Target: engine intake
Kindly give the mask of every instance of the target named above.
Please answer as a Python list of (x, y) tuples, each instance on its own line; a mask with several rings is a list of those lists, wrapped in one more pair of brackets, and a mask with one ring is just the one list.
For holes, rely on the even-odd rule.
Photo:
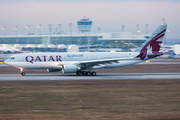
[(62, 70), (62, 66), (54, 66), (53, 68), (47, 69), (47, 72), (58, 72)]
[(58, 72), (62, 70), (54, 69), (47, 69), (47, 72)]

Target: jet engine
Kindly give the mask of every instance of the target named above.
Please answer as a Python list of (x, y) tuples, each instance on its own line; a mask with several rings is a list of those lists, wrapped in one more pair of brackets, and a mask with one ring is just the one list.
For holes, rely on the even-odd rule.
[(47, 72), (58, 72), (62, 70), (62, 66), (54, 66), (53, 68), (47, 69)]
[(58, 69), (60, 70), (57, 69), (47, 69), (47, 72), (58, 72), (62, 70)]
[(80, 67), (79, 67), (75, 65), (63, 65), (62, 69), (63, 73), (74, 73), (80, 70)]

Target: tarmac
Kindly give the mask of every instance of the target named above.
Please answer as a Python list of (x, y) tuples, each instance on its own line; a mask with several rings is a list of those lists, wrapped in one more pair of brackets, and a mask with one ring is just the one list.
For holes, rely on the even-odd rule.
[(76, 74), (27, 74), (26, 76), (22, 76), (19, 74), (0, 74), (0, 81), (19, 81), (36, 80), (130, 80), (137, 79), (141, 80), (152, 79), (180, 79), (180, 73), (108, 73), (99, 73), (95, 76), (76, 76)]
[[(143, 62), (138, 64), (140, 65), (129, 68), (125, 68), (128, 69), (124, 71), (124, 73), (123, 74), (122, 68), (116, 69), (111, 69), (115, 71), (113, 72), (101, 71), (97, 71), (97, 75), (95, 76), (76, 76), (76, 74), (60, 74), (56, 73), (48, 74), (40, 73), (40, 71), (33, 72), (31, 71), (27, 71), (27, 74), (24, 76), (20, 76), (22, 75), (16, 73), (19, 72), (18, 69), (14, 69), (11, 71), (12, 68), (5, 64), (0, 63), (0, 67), (2, 70), (4, 69), (9, 72), (3, 72), (6, 74), (0, 74), (0, 81), (13, 81), (40, 80), (128, 80), (137, 79), (141, 80), (150, 79), (180, 79), (180, 74), (179, 67), (180, 69), (179, 63), (180, 65), (180, 59), (152, 59), (151, 62)], [(153, 71), (153, 73), (148, 73), (149, 71)], [(131, 71), (134, 69), (136, 69), (136, 71)], [(121, 73), (120, 73), (116, 71), (121, 71)], [(149, 66), (148, 65), (148, 64), (153, 64)], [(143, 69), (144, 69), (144, 71), (140, 70)], [(165, 71), (163, 70), (168, 69)], [(44, 72), (46, 72), (45, 69)], [(160, 73), (157, 72), (161, 71), (160, 72)]]
[[(142, 62), (137, 64), (178, 64), (179, 66), (180, 62)], [(9, 67), (9, 66), (3, 63), (0, 63), (0, 67)]]

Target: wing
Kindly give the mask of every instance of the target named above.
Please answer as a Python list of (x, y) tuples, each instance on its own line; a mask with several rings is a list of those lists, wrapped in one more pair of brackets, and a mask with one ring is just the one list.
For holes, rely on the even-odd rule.
[(106, 64), (110, 64), (119, 63), (119, 61), (123, 60), (127, 60), (134, 59), (134, 57), (130, 57), (126, 58), (122, 58), (108, 59), (95, 60), (85, 61), (78, 62), (77, 65), (81, 67), (83, 69), (91, 68), (91, 67), (95, 66), (99, 67), (97, 66), (102, 67), (106, 65)]

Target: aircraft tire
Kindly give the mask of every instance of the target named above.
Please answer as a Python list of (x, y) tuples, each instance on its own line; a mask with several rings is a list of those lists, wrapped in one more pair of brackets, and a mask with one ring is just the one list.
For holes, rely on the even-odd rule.
[(82, 71), (82, 75), (86, 75), (86, 71)]
[(24, 76), (25, 76), (25, 72), (21, 72), (21, 75)]
[(86, 75), (89, 76), (92, 74), (90, 72), (86, 72)]
[(81, 76), (82, 74), (82, 72), (81, 71), (77, 71), (76, 74), (76, 75)]
[(92, 71), (94, 72), (91, 72), (92, 77), (93, 76), (96, 76), (96, 72)]

